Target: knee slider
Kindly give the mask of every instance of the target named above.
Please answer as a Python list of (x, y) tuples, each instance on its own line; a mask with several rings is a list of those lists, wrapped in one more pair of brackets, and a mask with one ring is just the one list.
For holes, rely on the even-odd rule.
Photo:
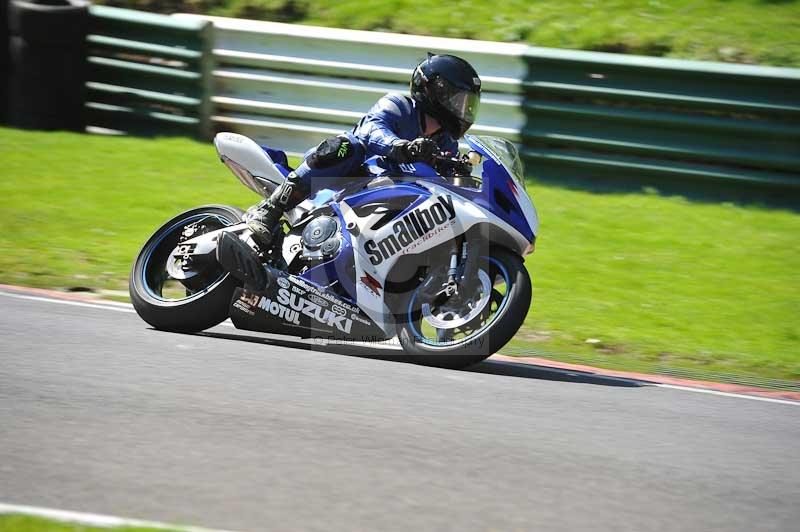
[(326, 139), (320, 143), (311, 155), (308, 156), (307, 161), (308, 166), (313, 169), (327, 168), (343, 162), (353, 156), (355, 152), (355, 147), (349, 138), (344, 135), (340, 135)]

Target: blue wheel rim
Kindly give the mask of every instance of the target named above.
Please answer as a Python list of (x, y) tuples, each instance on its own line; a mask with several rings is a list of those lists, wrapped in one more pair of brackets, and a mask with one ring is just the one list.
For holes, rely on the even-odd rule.
[(199, 297), (220, 284), (226, 276), (228, 272), (224, 272), (210, 284), (203, 289), (183, 298), (165, 298), (154, 290), (147, 278), (147, 275), (150, 270), (150, 262), (155, 252), (160, 250), (161, 243), (168, 237), (174, 234), (175, 228), (182, 228), (194, 222), (202, 219), (211, 218), (217, 219), (224, 226), (232, 225), (232, 221), (225, 217), (217, 214), (205, 213), (201, 213), (184, 219), (173, 224), (161, 234), (157, 240), (148, 246), (142, 265), (140, 280), (148, 296), (156, 300), (167, 303), (182, 303)]
[(485, 256), (480, 257), (486, 260), (498, 268), (507, 287), (506, 293), (494, 314), (484, 325), (464, 338), (454, 342), (447, 342), (446, 345), (441, 345), (437, 342), (432, 341), (421, 334), (417, 328), (414, 319), (414, 308), (421, 286), (416, 289), (409, 301), (406, 318), (412, 332), (415, 340), (431, 347), (446, 348), (456, 347), (469, 342), (480, 336), (489, 327), (490, 327), (503, 312), (508, 303), (511, 286), (511, 280), (507, 268), (499, 261), (493, 257)]

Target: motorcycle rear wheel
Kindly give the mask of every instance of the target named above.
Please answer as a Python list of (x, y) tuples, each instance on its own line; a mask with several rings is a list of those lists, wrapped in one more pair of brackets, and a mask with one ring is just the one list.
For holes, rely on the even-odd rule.
[[(466, 321), (464, 326), (452, 330), (436, 329), (436, 325), (447, 325), (446, 319), (460, 319), (456, 312), (442, 311), (426, 301), (422, 285), (400, 300), (397, 330), (402, 347), (415, 362), (425, 365), (450, 368), (463, 368), (479, 362), (495, 353), (510, 341), (522, 325), (527, 315), (532, 297), (531, 280), (521, 257), (504, 249), (493, 248), (490, 254), (482, 256), (479, 261), (479, 275), (484, 285), (477, 289), (477, 306), (488, 305), (473, 318), (465, 307), (461, 321)], [(454, 332), (464, 329), (464, 337), (457, 338)], [(486, 303), (484, 297), (490, 298)]]
[(170, 277), (166, 271), (166, 264), (170, 253), (177, 245), (185, 227), (196, 222), (207, 225), (212, 230), (242, 222), (244, 213), (239, 208), (221, 205), (208, 205), (189, 210), (174, 217), (161, 226), (144, 245), (134, 262), (129, 281), (129, 292), (134, 308), (141, 318), (156, 329), (179, 332), (197, 332), (216, 326), (228, 317), (231, 299), (239, 282), (221, 268), (211, 268), (202, 278), (194, 279), (190, 289)]

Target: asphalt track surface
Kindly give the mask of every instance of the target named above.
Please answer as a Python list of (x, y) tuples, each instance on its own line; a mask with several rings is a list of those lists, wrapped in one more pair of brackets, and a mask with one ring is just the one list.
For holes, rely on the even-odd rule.
[(278, 342), (223, 326), (200, 336), (152, 331), (133, 313), (0, 296), (0, 501), (237, 530), (423, 530), (796, 531), (800, 522), (800, 406), (666, 389), (627, 381), (487, 361), (468, 372), (427, 368), (389, 359), (357, 347), (314, 349), (289, 341)]

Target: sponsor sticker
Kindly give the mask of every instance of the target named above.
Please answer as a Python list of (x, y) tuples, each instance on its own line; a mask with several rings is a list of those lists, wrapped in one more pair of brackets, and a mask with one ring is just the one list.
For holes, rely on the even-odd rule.
[(380, 296), (380, 291), (382, 287), (381, 283), (374, 277), (369, 274), (370, 273), (365, 272), (363, 276), (358, 281), (367, 288), (370, 292), (376, 296)]
[[(297, 310), (289, 308), (283, 302), (262, 296), (259, 302), (258, 307), (265, 312), (278, 317), (289, 323), (296, 325), (299, 325), (299, 318), (300, 314)], [(281, 288), (278, 293), (285, 291), (285, 289)]]
[[(322, 307), (326, 307), (328, 306), (328, 302), (324, 299), (314, 294), (310, 294), (307, 296), (309, 300), (321, 306)], [(336, 306), (334, 304), (334, 312)]]
[(253, 306), (257, 306), (259, 299), (259, 294), (253, 293), (243, 292), (239, 300), (248, 305)]
[(239, 310), (252, 317), (255, 313), (252, 306), (250, 306), (240, 300), (238, 300), (233, 303), (233, 307)]
[(455, 208), (452, 197), (448, 195), (441, 195), (436, 197), (436, 202), (428, 207), (419, 207), (413, 210), (392, 224), (392, 233), (385, 237), (378, 240), (371, 239), (364, 242), (364, 250), (369, 256), (370, 262), (376, 266), (399, 253), (404, 253), (415, 247), (421, 242), (429, 239), (454, 223), (455, 217)]
[(301, 315), (307, 316), (324, 325), (334, 327), (343, 332), (350, 333), (353, 321), (346, 317), (346, 313), (341, 315), (321, 305), (285, 288), (280, 288), (274, 300), (262, 295), (258, 305), (260, 309), (289, 323), (300, 326), (299, 320)]
[(352, 313), (351, 312), (350, 317), (352, 320), (357, 321), (365, 325), (371, 325), (371, 322), (367, 319), (363, 317), (362, 317), (357, 313)]
[[(359, 308), (340, 300), (333, 295), (319, 289), (302, 279), (297, 277), (293, 277), (291, 278), (293, 285), (291, 290), (301, 295), (307, 294), (310, 295), (315, 295), (323, 299), (331, 304), (337, 304), (343, 307), (348, 311), (359, 312)], [(296, 289), (296, 285), (302, 288), (302, 290)]]

